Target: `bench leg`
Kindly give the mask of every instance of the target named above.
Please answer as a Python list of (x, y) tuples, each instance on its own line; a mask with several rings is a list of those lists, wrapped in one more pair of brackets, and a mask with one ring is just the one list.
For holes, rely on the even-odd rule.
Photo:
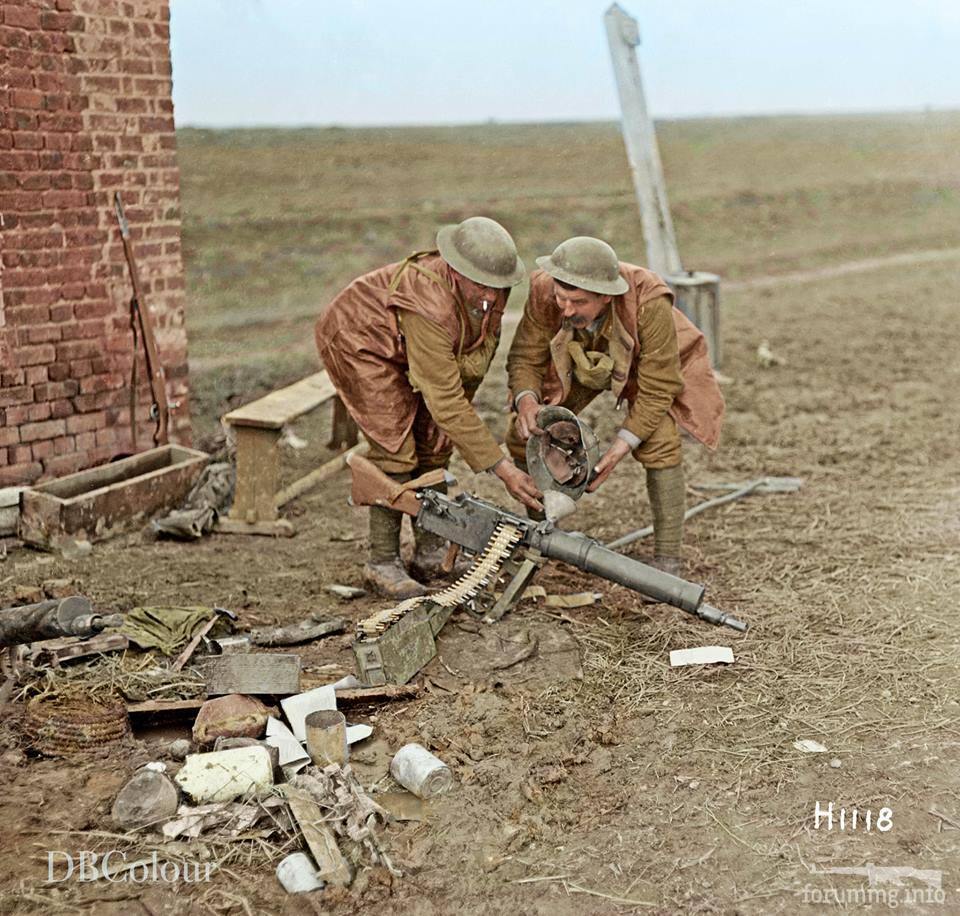
[(218, 530), (227, 533), (244, 533), (288, 536), (294, 533), (291, 523), (279, 518), (275, 499), (278, 483), (278, 447), (280, 435), (280, 430), (235, 425), (234, 429), (236, 436), (236, 466), (237, 470), (234, 500), (229, 516), (218, 525)]

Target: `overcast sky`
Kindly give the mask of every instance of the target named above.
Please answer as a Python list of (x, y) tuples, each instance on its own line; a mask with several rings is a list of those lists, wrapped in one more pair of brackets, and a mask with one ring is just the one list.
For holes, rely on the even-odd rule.
[[(362, 125), (601, 119), (619, 116), (603, 21), (607, 0), (171, 0), (175, 115), (179, 125)], [(789, 112), (871, 111), (960, 107), (960, 0), (622, 0), (621, 5), (640, 21), (640, 58), (650, 110), (659, 117)]]

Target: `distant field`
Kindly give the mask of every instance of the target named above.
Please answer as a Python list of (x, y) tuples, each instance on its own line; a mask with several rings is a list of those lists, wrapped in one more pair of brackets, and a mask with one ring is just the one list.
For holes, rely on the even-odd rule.
[[(182, 177), (183, 235), (188, 287), (188, 326), (197, 418), (203, 427), (231, 394), (237, 397), (310, 371), (315, 364), (311, 338), (312, 319), (332, 294), (358, 274), (431, 244), (437, 226), (479, 213), (497, 218), (512, 231), (528, 264), (570, 234), (591, 234), (607, 238), (625, 259), (643, 262), (644, 248), (621, 136), (614, 123), (380, 129), (180, 130), (178, 137)], [(749, 118), (669, 122), (657, 126), (676, 228), (685, 266), (716, 271), (727, 280), (800, 270), (869, 256), (960, 245), (960, 112), (886, 116)]]

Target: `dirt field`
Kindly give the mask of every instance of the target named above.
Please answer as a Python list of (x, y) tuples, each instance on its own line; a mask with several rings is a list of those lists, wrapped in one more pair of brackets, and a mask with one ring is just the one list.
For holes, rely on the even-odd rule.
[[(422, 822), (395, 823), (383, 836), (403, 879), (365, 870), (349, 892), (287, 898), (264, 857), (241, 855), (203, 886), (46, 884), (46, 850), (114, 849), (109, 805), (133, 768), (159, 753), (155, 736), (75, 764), (26, 756), (15, 703), (2, 724), (2, 912), (547, 914), (622, 913), (819, 913), (840, 909), (960, 913), (960, 622), (960, 484), (956, 476), (960, 374), (960, 114), (882, 118), (760, 119), (666, 124), (660, 136), (684, 263), (723, 275), (727, 421), (718, 453), (691, 446), (685, 452), (690, 504), (716, 494), (698, 486), (775, 475), (803, 478), (797, 494), (753, 496), (695, 518), (687, 527), (688, 578), (708, 584), (710, 602), (750, 622), (748, 635), (716, 630), (666, 606), (642, 606), (625, 590), (553, 565), (539, 580), (552, 593), (600, 591), (597, 606), (557, 612), (529, 601), (492, 628), (461, 614), (448, 624), (418, 700), (363, 711), (376, 736), (354, 750), (355, 765), (368, 785), (384, 777), (390, 752), (411, 739), (426, 744), (455, 769), (457, 788), (432, 803)], [(196, 430), (209, 436), (223, 410), (314, 369), (311, 322), (320, 305), (351, 276), (428, 244), (435, 226), (478, 212), (497, 217), (513, 231), (528, 262), (572, 233), (602, 234), (629, 260), (643, 256), (620, 140), (611, 125), (428, 130), (183, 133), (181, 157)], [(13, 547), (0, 567), (2, 595), (53, 577), (73, 577), (100, 608), (122, 611), (137, 604), (217, 604), (236, 610), (245, 625), (294, 621), (323, 608), (356, 619), (383, 605), (369, 599), (338, 605), (324, 590), (330, 582), (357, 583), (365, 530), (363, 511), (346, 508), (347, 481), (339, 479), (288, 507), (299, 534), (288, 541), (217, 536), (186, 546), (130, 534), (74, 562)], [(641, 470), (630, 463), (580, 506), (575, 526), (605, 541), (650, 521)], [(333, 637), (302, 650), (308, 683), (324, 683), (353, 669), (348, 637)], [(670, 669), (668, 650), (710, 644), (731, 645), (737, 661), (728, 667)], [(295, 429), (311, 447), (286, 459), (285, 474), (323, 460), (323, 417), (311, 417)], [(505, 345), (479, 395), (484, 415), (501, 431)], [(941, 872), (940, 891), (913, 875), (898, 880), (820, 871), (869, 865)], [(816, 803), (859, 812), (858, 828), (815, 826)], [(498, 484), (454, 464), (463, 486), (493, 500), (506, 499)], [(508, 669), (492, 667), (530, 634), (539, 638), (539, 655)], [(617, 426), (611, 404), (601, 403), (586, 414), (603, 439)], [(783, 363), (762, 369), (756, 351), (763, 340)], [(793, 746), (800, 738), (821, 742), (827, 753), (804, 753)], [(876, 829), (881, 807), (893, 812), (890, 830)], [(199, 840), (186, 856), (216, 855)], [(642, 542), (627, 551), (643, 560), (650, 548)]]

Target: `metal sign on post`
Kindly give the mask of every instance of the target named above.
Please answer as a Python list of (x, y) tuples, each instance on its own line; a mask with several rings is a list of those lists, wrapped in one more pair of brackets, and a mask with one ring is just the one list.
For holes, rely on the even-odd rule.
[(714, 274), (683, 270), (672, 222), (661, 161), (652, 120), (647, 109), (636, 49), (640, 43), (638, 22), (615, 3), (606, 12), (604, 18), (622, 112), (621, 124), (640, 212), (649, 268), (665, 278), (676, 294), (678, 308), (699, 327), (706, 337), (713, 365), (719, 367), (721, 352), (719, 305), (719, 278)]

